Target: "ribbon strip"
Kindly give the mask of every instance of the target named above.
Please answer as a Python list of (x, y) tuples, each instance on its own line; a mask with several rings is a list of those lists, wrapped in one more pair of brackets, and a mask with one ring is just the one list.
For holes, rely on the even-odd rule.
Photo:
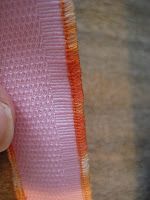
[(0, 52), (1, 71), (0, 76), (1, 83), (7, 90), (11, 96), (15, 104), (17, 117), (14, 141), (8, 152), (13, 172), (13, 182), (17, 200), (77, 200), (91, 200), (89, 181), (87, 150), (85, 131), (83, 108), (83, 97), (81, 81), (81, 77), (76, 35), (76, 29), (72, 3), (68, 0), (6, 0), (0, 2), (1, 17), (0, 22), (1, 27), (0, 34), (1, 47)]

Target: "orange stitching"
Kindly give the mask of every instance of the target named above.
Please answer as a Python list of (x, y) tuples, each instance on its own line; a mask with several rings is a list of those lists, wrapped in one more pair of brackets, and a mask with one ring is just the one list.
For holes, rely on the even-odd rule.
[(7, 152), (8, 152), (8, 157), (12, 167), (13, 177), (13, 182), (14, 188), (16, 195), (17, 200), (26, 200), (22, 185), (21, 184), (19, 173), (17, 168), (16, 163), (15, 153), (12, 146), (10, 146)]
[(83, 106), (83, 96), (81, 78), (81, 74), (79, 57), (78, 52), (78, 47), (76, 35), (77, 34), (76, 29), (75, 19), (72, 2), (69, 0), (61, 0), (61, 4), (62, 18), (64, 28), (65, 42), (66, 57), (68, 69), (68, 75), (71, 87), (72, 97), (73, 101), (74, 123), (76, 134), (76, 138), (79, 156), (80, 160), (81, 178), (81, 184), (83, 192), (83, 196), (85, 200), (91, 200), (91, 191), (89, 181), (89, 177), (88, 168), (86, 167), (88, 162), (87, 153), (87, 147), (85, 129), (84, 119)]

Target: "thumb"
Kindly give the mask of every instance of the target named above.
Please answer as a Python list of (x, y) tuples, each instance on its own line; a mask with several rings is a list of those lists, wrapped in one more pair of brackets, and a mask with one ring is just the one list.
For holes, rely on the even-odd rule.
[(6, 91), (0, 86), (0, 152), (1, 152), (7, 149), (12, 141), (14, 133), (14, 129), (15, 113), (12, 101), (11, 100)]

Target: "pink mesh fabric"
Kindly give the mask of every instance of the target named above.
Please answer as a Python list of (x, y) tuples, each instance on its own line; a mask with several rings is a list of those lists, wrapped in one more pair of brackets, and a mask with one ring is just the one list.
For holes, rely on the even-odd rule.
[(80, 179), (79, 159), (78, 157), (73, 118), (72, 101), (70, 85), (67, 73), (67, 67), (66, 63), (63, 25), (61, 19), (60, 0), (0, 0), (0, 82), (7, 90), (13, 99), (16, 109), (17, 120), (16, 122), (15, 137), (13, 142), (13, 146), (16, 154), (17, 164), (20, 174), (23, 187), (27, 200), (78, 200), (83, 199), (81, 190)]

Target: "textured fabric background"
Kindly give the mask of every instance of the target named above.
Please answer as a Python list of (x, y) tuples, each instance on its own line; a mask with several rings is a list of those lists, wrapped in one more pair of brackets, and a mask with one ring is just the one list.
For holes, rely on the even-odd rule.
[[(150, 58), (149, 54), (150, 48), (150, 5), (149, 0), (82, 0), (74, 0), (76, 8), (79, 36), (80, 55), (83, 73), (83, 78), (85, 97), (85, 108), (86, 114), (88, 139), (90, 156), (91, 174), (94, 200), (148, 200), (150, 195), (150, 139), (149, 135), (150, 129), (150, 94), (149, 90), (150, 80)], [(9, 164), (4, 153), (0, 155), (0, 200), (14, 200), (11, 184)]]
[(86, 113), (88, 138), (90, 157), (91, 175), (94, 200), (146, 200), (150, 199), (150, 0), (104, 0), (74, 0), (76, 8), (76, 12), (78, 25), (79, 41), (81, 64), (83, 72), (83, 77), (85, 100), (85, 109)]

